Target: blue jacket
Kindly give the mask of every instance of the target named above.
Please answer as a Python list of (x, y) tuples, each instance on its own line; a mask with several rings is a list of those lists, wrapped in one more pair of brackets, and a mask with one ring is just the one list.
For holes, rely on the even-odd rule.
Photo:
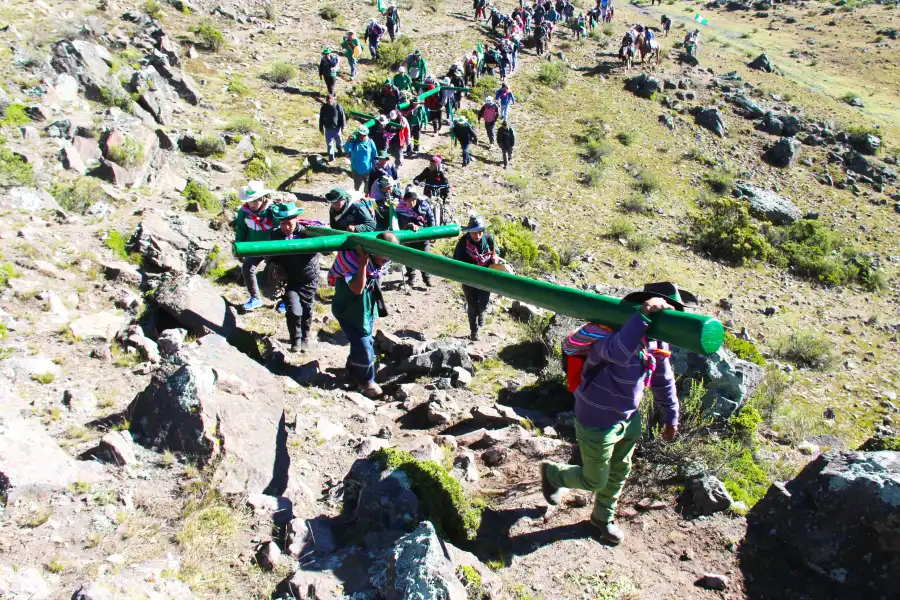
[(502, 105), (509, 105), (515, 103), (515, 97), (511, 90), (505, 92), (502, 88), (496, 91), (495, 100), (499, 102)]
[(367, 138), (364, 142), (354, 138), (344, 144), (344, 151), (350, 153), (351, 168), (354, 173), (364, 175), (369, 173), (372, 169), (377, 153), (376, 147), (372, 140)]

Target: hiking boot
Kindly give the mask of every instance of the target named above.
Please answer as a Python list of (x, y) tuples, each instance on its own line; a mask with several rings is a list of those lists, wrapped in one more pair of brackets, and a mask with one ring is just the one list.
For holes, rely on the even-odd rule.
[(477, 330), (476, 331), (472, 331), (470, 334), (470, 340), (473, 341), (479, 341), (479, 334)]
[(541, 487), (542, 493), (546, 501), (550, 505), (555, 506), (561, 504), (564, 489), (553, 485), (550, 481), (548, 473), (549, 463), (545, 461), (540, 463), (541, 483)]
[(249, 312), (258, 308), (262, 306), (262, 302), (260, 298), (256, 297), (252, 297), (242, 306), (243, 312)]
[(613, 545), (618, 545), (624, 540), (625, 534), (623, 530), (612, 522), (606, 523), (601, 523), (591, 517), (590, 522), (600, 531), (600, 535), (603, 540)]
[(368, 398), (376, 398), (381, 396), (383, 392), (381, 388), (377, 383), (373, 382), (368, 382), (370, 383), (360, 386), (361, 393)]

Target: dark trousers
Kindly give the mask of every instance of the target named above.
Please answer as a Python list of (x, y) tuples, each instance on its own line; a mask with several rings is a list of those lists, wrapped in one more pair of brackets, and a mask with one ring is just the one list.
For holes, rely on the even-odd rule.
[(462, 165), (467, 166), (471, 162), (470, 147), (470, 142), (467, 141), (465, 142), (460, 141), (460, 145), (462, 150)]
[(313, 316), (314, 297), (317, 289), (317, 281), (310, 282), (291, 282), (286, 285), (283, 298), (287, 310), (286, 315), (287, 326), (291, 343), (304, 339), (308, 339)]
[(396, 144), (392, 143), (388, 149), (395, 162), (397, 167), (402, 166), (403, 162), (403, 150), (398, 141)]
[[(430, 240), (425, 242), (421, 242), (405, 244), (407, 246), (411, 248), (426, 252), (430, 252), (431, 246)], [(414, 281), (417, 270), (407, 266), (405, 268), (405, 274), (407, 283), (411, 285)], [(431, 277), (429, 273), (422, 272), (422, 277), (423, 281), (426, 285), (430, 285)]]
[(440, 130), (441, 126), (442, 114), (441, 109), (440, 107), (428, 110), (429, 116), (429, 120), (433, 128), (435, 135)]
[(508, 167), (508, 164), (512, 157), (512, 152), (513, 152), (512, 148), (501, 148), (504, 168)]
[(467, 313), (471, 332), (476, 333), (480, 327), (485, 324), (485, 314), (490, 302), (490, 292), (485, 291), (469, 286), (463, 285), (463, 289), (467, 307)]
[(493, 145), (495, 141), (495, 133), (496, 121), (490, 122), (485, 121), (485, 128), (488, 140), (490, 145)]
[(414, 152), (419, 152), (419, 148), (421, 131), (421, 127), (418, 125), (410, 125), (411, 138), (411, 142), (410, 146), (412, 147)]
[(363, 174), (359, 174), (355, 172), (351, 172), (352, 178), (353, 180), (354, 190), (359, 191), (361, 188), (364, 193), (366, 193), (369, 191), (365, 188), (368, 185), (369, 173)]
[(336, 78), (330, 77), (323, 77), (329, 95), (335, 95), (335, 88)]
[(390, 37), (392, 43), (395, 41), (396, 31), (396, 25), (392, 24), (393, 23), (388, 23), (387, 26), (387, 31)]

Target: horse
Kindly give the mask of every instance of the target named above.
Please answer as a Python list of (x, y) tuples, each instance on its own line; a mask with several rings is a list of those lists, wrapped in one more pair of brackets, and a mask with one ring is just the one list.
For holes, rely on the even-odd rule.
[(642, 64), (644, 64), (645, 58), (648, 54), (650, 57), (651, 62), (655, 55), (657, 67), (660, 63), (660, 45), (655, 39), (647, 40), (643, 34), (638, 36), (637, 45), (640, 50)]
[(627, 74), (634, 64), (634, 60), (636, 52), (634, 44), (625, 44), (620, 48), (619, 57), (625, 69), (625, 73)]

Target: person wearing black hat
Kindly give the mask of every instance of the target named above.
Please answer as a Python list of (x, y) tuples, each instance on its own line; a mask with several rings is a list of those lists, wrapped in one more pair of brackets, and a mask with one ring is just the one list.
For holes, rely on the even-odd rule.
[[(490, 267), (499, 263), (493, 237), (485, 232), (487, 225), (483, 217), (471, 214), (468, 224), (461, 230), (465, 233), (458, 241), (454, 251), (453, 258), (459, 261), (483, 267)], [(470, 328), (470, 339), (476, 342), (479, 338), (479, 329), (485, 325), (485, 314), (490, 302), (490, 292), (469, 286), (463, 285)]]
[[(416, 231), (423, 227), (435, 227), (434, 213), (426, 197), (418, 195), (412, 187), (408, 186), (401, 202), (397, 205), (396, 212), (399, 228), (407, 230)], [(406, 284), (407, 294), (411, 293), (410, 288), (414, 285), (416, 269), (406, 266)], [(426, 252), (430, 252), (431, 246), (430, 240), (421, 242), (407, 243), (406, 246)], [(431, 275), (422, 271), (423, 282), (427, 287), (431, 287)]]
[[(306, 253), (271, 256), (269, 260), (282, 269), (286, 281), (283, 300), (287, 309), (286, 318), (290, 341), (291, 352), (305, 352), (309, 347), (315, 295), (318, 286), (320, 253)], [(283, 203), (273, 206), (272, 215), (278, 226), (272, 230), (270, 239), (277, 241), (307, 238), (306, 226), (300, 224), (299, 217), (303, 210), (292, 203)]]
[(676, 438), (679, 420), (679, 406), (668, 344), (645, 337), (655, 314), (665, 310), (684, 310), (688, 304), (697, 304), (693, 295), (668, 282), (646, 284), (643, 290), (626, 295), (621, 303), (634, 305), (635, 313), (618, 331), (592, 323), (585, 324), (561, 344), (575, 398), (576, 435), (583, 462), (582, 466), (543, 462), (540, 469), (543, 495), (549, 504), (558, 505), (566, 488), (582, 489), (595, 492), (595, 504), (590, 520), (608, 543), (619, 544), (626, 534), (613, 522), (617, 502), (631, 468), (631, 458), (642, 428), (639, 407), (645, 388), (651, 388), (655, 405), (662, 415), (662, 440), (670, 441)]
[(343, 188), (334, 188), (325, 195), (326, 200), (330, 203), (329, 216), (330, 228), (361, 233), (375, 231), (376, 225), (374, 218), (366, 206), (358, 202), (354, 202), (348, 193)]

